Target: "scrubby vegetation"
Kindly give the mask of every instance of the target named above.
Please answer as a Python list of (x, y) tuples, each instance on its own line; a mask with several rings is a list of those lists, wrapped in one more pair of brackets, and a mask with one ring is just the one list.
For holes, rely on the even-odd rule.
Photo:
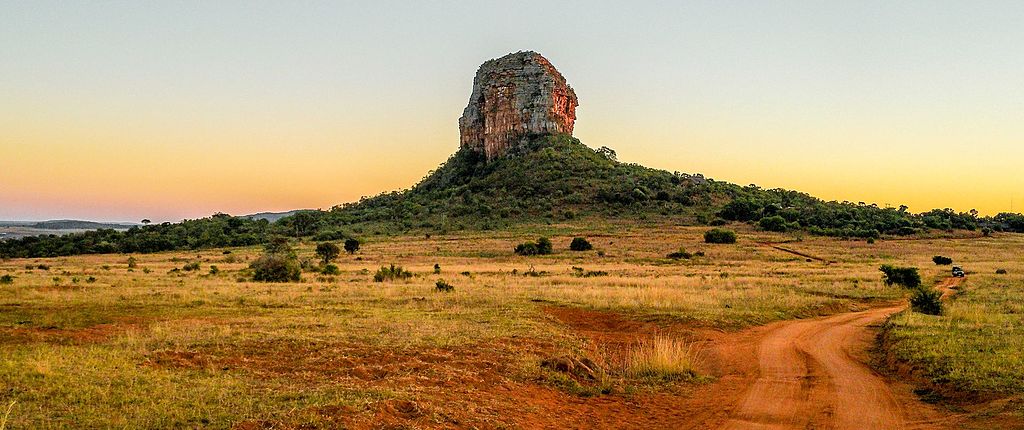
[(953, 261), (951, 258), (942, 256), (934, 256), (933, 255), (932, 260), (936, 265), (951, 265)]
[(731, 244), (736, 242), (737, 238), (736, 233), (733, 231), (725, 229), (716, 228), (706, 231), (704, 234), (704, 240), (706, 243), (717, 244)]
[(318, 244), (315, 250), (316, 254), (320, 257), (323, 265), (327, 265), (340, 255), (341, 249), (333, 243), (328, 242), (324, 242)]
[(7, 274), (0, 276), (0, 284), (8, 285), (13, 283), (14, 279), (14, 277), (8, 274)]
[(296, 254), (289, 244), (287, 239), (282, 237), (276, 237), (266, 244), (264, 254), (250, 264), (250, 268), (253, 273), (253, 280), (263, 282), (298, 282), (301, 278), (301, 266)]
[(909, 289), (918, 289), (921, 285), (921, 278), (917, 268), (913, 267), (898, 267), (887, 264), (880, 266), (879, 270), (885, 275), (883, 279), (886, 285), (897, 285)]
[(380, 267), (374, 275), (373, 280), (376, 282), (380, 282), (398, 280), (408, 279), (412, 277), (412, 273), (403, 269), (402, 267), (392, 264), (386, 267), (384, 266)]
[(570, 244), (570, 250), (575, 251), (588, 251), (593, 249), (592, 245), (586, 238), (580, 237), (574, 237)]
[(455, 287), (451, 284), (450, 284), (443, 280), (438, 280), (435, 284), (435, 289), (440, 292), (451, 292), (455, 290)]
[(541, 237), (535, 242), (527, 242), (519, 244), (514, 248), (514, 252), (519, 255), (527, 256), (552, 254), (553, 248), (551, 241), (546, 237)]
[(913, 294), (910, 299), (910, 303), (912, 311), (930, 315), (941, 315), (943, 307), (941, 300), (941, 293), (932, 289), (918, 288)]
[(682, 378), (688, 378), (696, 376), (696, 355), (692, 346), (674, 338), (663, 336), (656, 336), (650, 340), (642, 342), (631, 350), (628, 360), (628, 372), (633, 375), (643, 377), (652, 377), (669, 379)]

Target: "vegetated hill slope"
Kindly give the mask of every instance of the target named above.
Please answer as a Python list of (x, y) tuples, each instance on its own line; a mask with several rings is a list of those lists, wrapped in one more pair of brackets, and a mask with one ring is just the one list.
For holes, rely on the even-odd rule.
[(669, 172), (616, 161), (614, 151), (604, 148), (593, 150), (568, 135), (538, 136), (525, 145), (487, 163), (480, 154), (463, 148), (409, 190), (385, 193), (323, 211), (299, 211), (276, 222), (219, 214), (202, 219), (135, 227), (123, 232), (106, 229), (65, 235), (0, 240), (0, 257), (42, 257), (93, 253), (146, 252), (262, 244), (275, 235), (334, 240), (374, 233), (388, 234), (413, 232), (442, 233), (466, 229), (498, 229), (525, 223), (564, 222), (579, 218), (617, 219), (678, 224), (722, 224), (728, 221), (752, 222), (767, 230), (780, 231), (799, 229), (814, 234), (850, 237), (911, 234), (928, 229), (975, 229), (979, 226), (996, 230), (1024, 231), (1024, 216), (1004, 213), (991, 218), (979, 218), (973, 213), (957, 213), (948, 209), (912, 215), (904, 206), (898, 209), (845, 202), (826, 202), (800, 192), (735, 185), (694, 175)]
[(826, 202), (803, 193), (778, 189), (766, 190), (753, 186), (743, 187), (694, 175), (669, 172), (616, 161), (613, 151), (606, 149), (592, 150), (568, 135), (538, 136), (527, 145), (489, 163), (472, 151), (461, 150), (411, 189), (383, 194), (334, 208), (330, 211), (306, 214), (304, 219), (288, 218), (281, 220), (285, 225), (297, 221), (311, 233), (375, 223), (390, 231), (417, 229), (445, 231), (464, 228), (499, 228), (513, 223), (566, 220), (582, 216), (615, 217), (666, 221), (687, 224), (715, 224), (727, 221), (755, 221), (772, 230), (806, 229), (815, 234), (857, 237), (875, 237), (882, 234), (901, 235), (912, 234), (932, 224), (934, 228), (976, 228), (977, 220), (973, 215), (939, 211), (929, 217), (907, 213), (906, 208), (894, 209), (862, 204)]

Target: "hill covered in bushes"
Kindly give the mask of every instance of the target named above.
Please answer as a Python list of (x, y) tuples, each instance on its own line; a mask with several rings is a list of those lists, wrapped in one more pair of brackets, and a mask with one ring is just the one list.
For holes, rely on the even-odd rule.
[(913, 214), (906, 207), (886, 208), (860, 203), (824, 201), (801, 192), (736, 185), (693, 175), (659, 170), (617, 161), (613, 149), (591, 149), (569, 135), (544, 135), (489, 162), (477, 152), (461, 149), (410, 189), (385, 193), (322, 211), (301, 211), (274, 222), (220, 214), (197, 220), (133, 227), (126, 231), (102, 230), (58, 236), (46, 236), (0, 241), (0, 257), (41, 257), (96, 253), (139, 253), (261, 244), (276, 236), (307, 237), (324, 242), (375, 234), (427, 233), (442, 234), (455, 231), (499, 229), (518, 224), (566, 222), (586, 222), (587, 218), (616, 219), (694, 225), (719, 225), (731, 222), (749, 222), (771, 231), (801, 230), (813, 234), (843, 237), (869, 237), (910, 235), (931, 229), (956, 229), (1024, 232), (1024, 215), (1006, 214), (985, 218), (948, 209)]

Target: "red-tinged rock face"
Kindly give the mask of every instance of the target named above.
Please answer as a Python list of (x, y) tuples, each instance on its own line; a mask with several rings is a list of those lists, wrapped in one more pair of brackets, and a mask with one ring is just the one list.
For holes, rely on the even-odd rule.
[(461, 146), (484, 154), (487, 160), (492, 160), (506, 153), (508, 149), (525, 142), (530, 136), (557, 133), (572, 134), (578, 102), (575, 94), (564, 78), (546, 58), (534, 52), (527, 51), (507, 55), (484, 63), (477, 72), (470, 101), (459, 121), (461, 137)]

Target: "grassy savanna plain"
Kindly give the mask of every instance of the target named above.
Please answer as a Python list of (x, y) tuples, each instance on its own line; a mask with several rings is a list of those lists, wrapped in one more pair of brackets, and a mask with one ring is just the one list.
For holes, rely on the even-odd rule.
[[(1021, 309), (1024, 238), (1017, 234), (869, 242), (761, 232), (740, 225), (738, 244), (706, 245), (701, 237), (706, 228), (600, 224), (585, 227), (566, 225), (520, 227), (511, 231), (367, 238), (358, 254), (338, 257), (338, 275), (304, 272), (300, 283), (251, 283), (247, 267), (263, 250), (239, 248), (138, 255), (98, 255), (45, 259), (13, 259), (0, 262), (0, 274), (12, 275), (13, 283), (0, 286), (0, 419), (2, 428), (293, 428), (444, 427), (519, 428), (564, 422), (592, 405), (623, 414), (644, 412), (644, 402), (689, 395), (696, 387), (714, 383), (714, 357), (701, 353), (715, 339), (774, 321), (845, 312), (904, 300), (905, 292), (881, 283), (880, 263), (919, 266), (927, 283), (944, 279), (949, 266), (934, 266), (932, 255), (947, 255), (970, 273), (943, 316), (897, 314), (886, 327), (878, 366), (918, 377), (926, 395), (944, 402), (942, 387), (962, 387), (972, 395), (949, 407), (1011, 419), (1021, 418)], [(523, 258), (512, 253), (515, 243), (551, 236), (555, 254)], [(374, 271), (392, 263), (415, 273), (409, 280), (373, 282)], [(567, 250), (572, 236), (586, 236), (596, 249), (580, 253)], [(964, 407), (972, 399), (1001, 399), (997, 410)], [(681, 247), (705, 255), (679, 261), (664, 258)], [(314, 242), (297, 244), (300, 257), (315, 262)], [(440, 278), (455, 286), (453, 293), (435, 291)]]

